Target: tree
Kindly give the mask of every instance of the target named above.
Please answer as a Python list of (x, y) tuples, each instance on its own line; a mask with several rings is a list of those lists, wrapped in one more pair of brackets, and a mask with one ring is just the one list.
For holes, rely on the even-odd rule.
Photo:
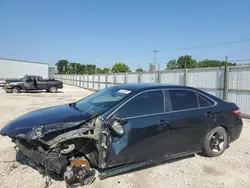
[(58, 72), (58, 74), (66, 74), (67, 70), (68, 70), (69, 62), (68, 60), (58, 60), (58, 62), (56, 64)]
[[(211, 60), (206, 59), (206, 60), (201, 61), (196, 65), (199, 67), (220, 67), (225, 66), (226, 62), (225, 61)], [(234, 66), (237, 64), (233, 63), (227, 62), (227, 65), (230, 66)]]
[(175, 68), (183, 69), (185, 68), (185, 64), (186, 64), (186, 68), (195, 68), (197, 65), (197, 61), (191, 58), (193, 57), (189, 55), (184, 55), (186, 56), (180, 56), (177, 61), (177, 67)]
[(67, 72), (65, 73), (70, 74), (79, 74), (79, 69), (81, 65), (82, 64), (76, 63), (69, 63)]
[(137, 67), (136, 72), (142, 72), (145, 71), (141, 68), (138, 68)]
[(110, 72), (110, 68), (103, 68), (103, 73), (109, 73)]
[(177, 61), (175, 60), (170, 60), (167, 64), (167, 68), (165, 68), (170, 70), (173, 69), (178, 69), (177, 65)]
[(118, 62), (117, 63), (116, 62), (114, 66), (113, 66), (111, 70), (113, 73), (124, 72), (130, 72), (130, 70), (129, 66), (124, 63)]

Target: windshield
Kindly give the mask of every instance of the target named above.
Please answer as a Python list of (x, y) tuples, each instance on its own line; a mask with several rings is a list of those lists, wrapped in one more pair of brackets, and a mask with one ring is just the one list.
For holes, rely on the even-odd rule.
[(75, 108), (76, 108), (82, 112), (85, 113), (87, 113), (92, 117), (99, 115), (103, 113), (107, 110), (114, 106), (116, 104), (126, 96), (130, 93), (130, 91), (114, 87), (109, 87), (95, 93), (79, 101), (75, 104)]

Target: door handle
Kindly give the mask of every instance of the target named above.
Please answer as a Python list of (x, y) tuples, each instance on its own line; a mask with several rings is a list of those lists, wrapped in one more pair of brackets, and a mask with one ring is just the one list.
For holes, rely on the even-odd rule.
[(213, 113), (211, 112), (207, 112), (205, 115), (208, 117), (212, 117), (213, 115)]
[(159, 125), (165, 126), (169, 124), (170, 122), (166, 120), (160, 120)]

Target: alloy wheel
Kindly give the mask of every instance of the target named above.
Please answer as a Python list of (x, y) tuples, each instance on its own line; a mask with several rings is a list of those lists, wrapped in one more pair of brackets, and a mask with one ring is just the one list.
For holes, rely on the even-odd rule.
[(219, 153), (225, 146), (225, 140), (224, 135), (220, 132), (216, 132), (211, 136), (210, 141), (210, 147), (211, 151), (215, 153)]
[(15, 95), (16, 94), (18, 93), (18, 89), (14, 88), (13, 87), (12, 91)]

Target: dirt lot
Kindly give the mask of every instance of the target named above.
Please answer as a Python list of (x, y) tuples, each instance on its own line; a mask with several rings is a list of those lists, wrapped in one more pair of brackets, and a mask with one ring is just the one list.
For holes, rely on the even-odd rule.
[[(97, 179), (90, 187), (116, 187), (121, 188), (126, 187), (147, 188), (152, 187), (156, 188), (160, 187), (175, 188), (193, 188), (198, 187), (206, 188), (210, 187), (223, 188), (250, 188), (250, 120), (244, 120), (244, 126), (241, 138), (231, 144), (231, 146), (222, 156), (215, 158), (207, 158), (197, 155), (193, 157), (138, 171), (102, 180)], [(4, 126), (9, 121), (27, 112), (40, 108), (60, 104), (68, 103), (79, 99), (91, 93), (92, 92), (70, 86), (65, 86), (62, 92), (54, 94), (48, 93), (24, 93), (16, 95), (6, 94), (0, 87), (0, 128)], [(45, 186), (45, 179), (36, 171), (26, 165), (10, 161), (15, 160), (16, 154), (13, 148), (14, 146), (9, 138), (5, 137), (0, 137), (0, 187), (17, 188), (21, 187), (26, 188), (33, 188), (31, 187), (41, 188)], [(52, 185), (49, 187), (65, 187), (64, 182), (52, 180)]]

